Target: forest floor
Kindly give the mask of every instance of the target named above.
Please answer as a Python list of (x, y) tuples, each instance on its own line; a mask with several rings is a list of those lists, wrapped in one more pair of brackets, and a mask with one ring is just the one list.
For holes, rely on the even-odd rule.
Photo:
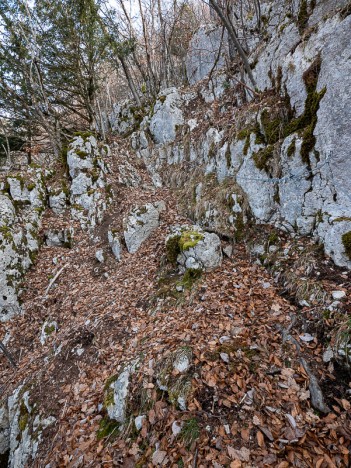
[[(244, 243), (234, 245), (233, 256), (224, 258), (221, 268), (203, 274), (184, 292), (175, 291), (174, 284), (159, 280), (176, 274), (166, 262), (165, 239), (172, 225), (192, 223), (178, 213), (175, 196), (166, 189), (152, 189), (146, 172), (141, 169), (143, 184), (136, 188), (115, 186), (115, 203), (100, 228), (101, 244), (93, 244), (87, 234), (77, 228), (72, 249), (42, 246), (35, 264), (26, 277), (22, 298), (24, 313), (6, 326), (12, 337), (7, 346), (17, 361), (17, 369), (10, 367), (4, 356), (0, 356), (0, 386), (3, 394), (9, 394), (24, 380), (32, 386), (30, 401), (40, 405), (40, 412), (56, 417), (56, 423), (44, 431), (37, 458), (31, 466), (68, 467), (110, 466), (223, 467), (349, 467), (351, 443), (351, 392), (350, 375), (335, 362), (324, 363), (322, 357), (328, 343), (328, 331), (333, 327), (333, 315), (309, 306), (300, 306), (290, 297), (282, 294), (269, 272), (249, 256)], [(107, 250), (105, 230), (111, 219), (118, 224), (132, 206), (164, 199), (167, 209), (162, 213), (160, 226), (135, 254), (129, 254), (124, 247), (120, 263)], [(106, 416), (103, 406), (105, 381), (138, 357), (141, 366), (131, 383), (131, 424), (121, 433), (113, 432), (102, 439), (97, 436), (101, 422)], [(171, 404), (166, 392), (158, 390), (155, 368), (171, 353), (185, 347), (191, 350), (191, 391), (185, 412)], [(324, 258), (319, 265), (323, 287), (330, 298), (333, 290), (348, 290), (350, 276)], [(310, 378), (300, 359), (306, 360), (312, 373), (318, 380), (330, 411), (324, 414), (312, 407), (309, 387)], [(145, 391), (149, 402), (140, 432), (132, 428), (134, 417), (140, 415), (140, 389)], [(46, 318), (56, 320), (58, 328), (43, 345), (39, 342), (41, 329)], [(43, 230), (69, 222), (48, 211), (44, 220)], [(98, 247), (105, 248), (105, 262), (101, 264), (94, 258)], [(48, 294), (44, 294), (51, 279), (63, 266), (65, 267)], [(349, 293), (341, 305), (345, 314), (349, 309)], [(5, 333), (5, 324), (0, 324), (1, 337)]]

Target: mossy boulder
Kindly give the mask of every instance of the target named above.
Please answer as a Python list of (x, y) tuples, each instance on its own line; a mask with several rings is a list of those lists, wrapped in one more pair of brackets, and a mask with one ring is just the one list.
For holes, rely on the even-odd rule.
[(178, 265), (181, 272), (188, 270), (209, 270), (219, 266), (222, 261), (221, 243), (219, 238), (216, 234), (203, 231), (199, 226), (177, 226), (172, 229), (172, 233), (166, 238), (166, 253), (168, 261), (174, 265)]

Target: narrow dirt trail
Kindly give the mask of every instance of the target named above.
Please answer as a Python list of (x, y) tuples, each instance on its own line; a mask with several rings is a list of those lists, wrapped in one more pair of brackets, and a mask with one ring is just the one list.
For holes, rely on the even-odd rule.
[[(72, 249), (42, 247), (35, 265), (27, 275), (23, 300), (25, 313), (11, 323), (11, 349), (19, 363), (16, 372), (7, 366), (3, 357), (0, 377), (3, 392), (9, 392), (23, 379), (35, 386), (30, 400), (39, 402), (42, 412), (55, 416), (57, 423), (46, 429), (34, 466), (68, 467), (107, 466), (229, 466), (233, 467), (248, 466), (303, 467), (348, 466), (348, 448), (351, 431), (348, 415), (350, 406), (346, 400), (333, 400), (331, 412), (326, 416), (313, 410), (308, 387), (309, 379), (299, 361), (294, 344), (288, 340), (283, 344), (281, 330), (289, 327), (292, 317), (299, 314), (297, 308), (280, 296), (267, 272), (260, 266), (251, 262), (243, 246), (235, 245), (232, 258), (225, 258), (220, 268), (202, 275), (188, 291), (177, 292), (172, 279), (175, 273), (166, 261), (165, 238), (171, 226), (190, 222), (178, 213), (174, 196), (167, 189), (152, 189), (145, 173), (142, 188), (123, 187), (117, 195), (108, 215), (118, 225), (131, 206), (164, 199), (167, 208), (161, 217), (160, 226), (135, 254), (128, 254), (125, 248), (119, 264), (110, 252), (102, 265), (95, 258), (96, 248), (107, 247), (104, 224), (100, 227), (101, 243), (93, 244), (85, 233), (78, 232)], [(139, 433), (129, 428), (120, 436), (98, 440), (97, 433), (103, 415), (104, 388), (106, 380), (136, 358), (140, 360), (140, 369), (131, 384), (131, 415), (138, 416), (140, 389), (145, 390), (150, 402), (143, 428)], [(192, 353), (192, 390), (186, 412), (175, 408), (157, 387), (156, 364), (183, 347), (190, 348)], [(293, 328), (290, 333), (299, 341), (302, 352), (319, 380), (334, 379), (321, 360), (322, 347), (318, 341), (306, 342), (299, 340), (299, 330)], [(39, 341), (42, 324), (48, 317), (58, 322), (58, 330), (42, 345)], [(190, 437), (174, 434), (174, 421), (194, 423)], [(63, 265), (67, 265), (46, 297), (45, 292), (50, 280)], [(58, 225), (57, 217), (48, 212), (43, 228)]]

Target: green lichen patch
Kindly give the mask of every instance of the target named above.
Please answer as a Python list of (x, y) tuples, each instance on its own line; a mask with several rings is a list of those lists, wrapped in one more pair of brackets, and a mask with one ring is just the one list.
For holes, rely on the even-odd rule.
[(2, 235), (3, 239), (9, 242), (12, 242), (13, 238), (13, 235), (11, 229), (6, 225), (2, 226), (0, 226), (0, 235)]
[(89, 137), (93, 136), (95, 137), (94, 133), (90, 131), (78, 131), (80, 132), (75, 132), (74, 135), (76, 137), (82, 137), (84, 141), (88, 139)]
[(118, 375), (116, 374), (107, 379), (105, 383), (104, 390), (104, 408), (108, 408), (110, 406), (114, 405), (114, 390), (112, 386), (113, 383), (118, 379)]
[(46, 335), (50, 335), (56, 331), (56, 327), (55, 324), (49, 324), (45, 326), (44, 331)]
[(20, 404), (20, 412), (19, 419), (18, 423), (20, 431), (23, 432), (26, 428), (28, 426), (29, 416), (30, 416), (26, 405), (25, 406), (25, 402), (22, 400)]
[(78, 157), (82, 159), (86, 159), (88, 155), (88, 153), (84, 151), (77, 149), (76, 148), (75, 153)]
[(348, 231), (348, 232), (342, 235), (342, 241), (345, 251), (346, 254), (351, 261), (351, 231)]

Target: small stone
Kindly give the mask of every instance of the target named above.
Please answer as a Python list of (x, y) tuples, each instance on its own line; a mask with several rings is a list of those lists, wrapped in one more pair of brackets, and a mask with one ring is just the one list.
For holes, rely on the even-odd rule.
[(220, 353), (220, 356), (222, 360), (226, 363), (229, 363), (229, 355), (226, 353)]
[(228, 341), (230, 341), (230, 337), (228, 336), (223, 336), (219, 338), (219, 339), (220, 344), (222, 344)]
[(103, 251), (102, 249), (98, 249), (95, 254), (95, 258), (101, 263), (105, 262), (104, 261), (104, 256)]
[(140, 415), (135, 418), (135, 426), (138, 432), (139, 431), (142, 429), (142, 425), (143, 421), (146, 417), (145, 415)]
[(181, 421), (174, 421), (172, 425), (172, 432), (174, 436), (176, 436), (181, 432), (183, 424)]
[(178, 292), (183, 292), (184, 291), (184, 287), (182, 285), (178, 285), (177, 284), (176, 289)]
[(330, 348), (328, 348), (323, 354), (323, 361), (324, 363), (328, 363), (333, 359), (334, 355), (333, 350)]
[(233, 253), (233, 247), (232, 245), (228, 245), (223, 248), (223, 253), (229, 258), (231, 258)]
[(153, 455), (152, 458), (153, 467), (154, 466), (163, 465), (165, 464), (165, 460), (167, 453), (168, 452), (164, 451), (156, 450)]
[(344, 291), (340, 291), (336, 290), (337, 291), (332, 291), (332, 295), (333, 299), (338, 300), (343, 298), (347, 295), (346, 294)]
[(304, 342), (310, 342), (314, 340), (314, 337), (308, 333), (304, 333), (304, 334), (299, 336), (300, 340)]
[(190, 257), (186, 259), (185, 266), (188, 269), (201, 269), (200, 263), (196, 261), (195, 258), (191, 257)]
[(185, 354), (180, 354), (175, 360), (173, 364), (174, 370), (175, 368), (178, 372), (182, 373), (186, 372), (189, 368), (190, 366), (190, 362), (189, 357)]
[(333, 301), (328, 307), (327, 309), (330, 311), (332, 311), (338, 308), (341, 303), (340, 301)]
[(268, 282), (263, 282), (262, 287), (264, 288), (262, 289), (267, 289), (271, 287), (271, 284)]

